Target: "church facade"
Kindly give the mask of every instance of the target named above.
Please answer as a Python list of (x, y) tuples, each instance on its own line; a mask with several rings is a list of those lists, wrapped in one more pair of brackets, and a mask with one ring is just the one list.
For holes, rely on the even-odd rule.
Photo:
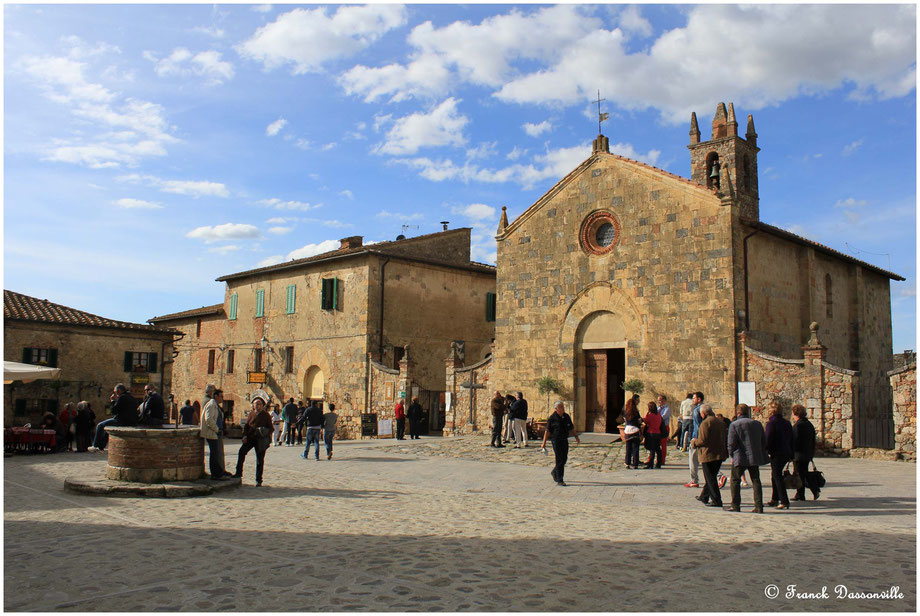
[[(750, 115), (744, 137), (739, 136), (733, 106), (717, 105), (710, 140), (702, 141), (695, 114), (691, 117), (689, 179), (610, 153), (607, 138), (599, 134), (592, 155), (510, 223), (503, 211), (497, 235), (497, 303), (493, 379), (498, 390), (522, 390), (531, 400), (543, 402), (534, 381), (548, 375), (560, 381), (578, 430), (613, 432), (625, 399), (622, 382), (636, 378), (644, 382), (643, 406), (657, 394), (666, 394), (674, 409), (689, 391), (703, 391), (716, 410), (730, 416), (737, 399), (737, 382), (744, 380), (743, 345), (781, 358), (800, 359), (815, 322), (819, 325), (828, 363), (859, 373), (858, 405), (867, 413), (871, 408), (890, 410), (891, 402), (886, 374), (891, 368), (891, 315), (889, 282), (902, 277), (761, 221), (757, 174), (757, 135)], [(541, 419), (548, 411), (536, 407), (534, 416)]]

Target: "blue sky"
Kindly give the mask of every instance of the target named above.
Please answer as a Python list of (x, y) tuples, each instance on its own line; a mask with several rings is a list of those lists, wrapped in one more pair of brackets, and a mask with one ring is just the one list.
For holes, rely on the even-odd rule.
[(916, 347), (916, 18), (914, 6), (550, 5), (408, 5), (355, 6), (235, 5), (8, 5), (4, 7), (5, 168), (4, 185), (4, 287), (114, 318), (142, 322), (152, 316), (219, 302), (223, 298), (222, 274), (323, 252), (351, 234), (378, 241), (433, 231), (441, 220), (474, 228), (474, 259), (494, 261), (494, 233), (502, 205), (513, 219), (588, 155), (598, 126), (593, 100), (600, 89), (612, 151), (688, 177), (689, 112), (696, 110), (705, 139), (717, 102), (733, 100), (740, 124), (752, 112), (758, 133), (761, 219), (907, 277), (891, 284), (895, 350)]

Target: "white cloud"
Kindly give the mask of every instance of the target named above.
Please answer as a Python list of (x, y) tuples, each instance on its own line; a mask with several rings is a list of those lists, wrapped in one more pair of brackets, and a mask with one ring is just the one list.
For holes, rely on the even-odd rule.
[(340, 58), (348, 57), (367, 47), (387, 32), (406, 23), (406, 8), (398, 5), (371, 5), (366, 6), (341, 6), (330, 16), (328, 7), (309, 9), (298, 8), (278, 16), (276, 20), (258, 29), (252, 37), (238, 46), (238, 51), (245, 57), (262, 62), (266, 69), (273, 69), (291, 63), (293, 75), (319, 71), (324, 63)]
[(641, 14), (638, 6), (634, 5), (630, 5), (623, 10), (619, 16), (619, 22), (620, 26), (624, 31), (637, 34), (643, 37), (651, 36), (652, 32), (652, 27), (649, 21), (644, 18)]
[(215, 38), (223, 38), (225, 35), (225, 31), (222, 29), (215, 26), (198, 26), (191, 29), (191, 31), (209, 36)]
[(537, 137), (546, 132), (552, 130), (552, 124), (548, 121), (544, 121), (538, 124), (528, 123), (523, 124), (522, 127), (527, 134), (532, 137)]
[(198, 227), (187, 233), (186, 237), (192, 239), (200, 239), (208, 243), (225, 240), (234, 239), (255, 239), (261, 237), (258, 228), (252, 225), (246, 224), (225, 223), (225, 224), (214, 226), (204, 226)]
[(346, 189), (339, 192), (339, 195), (348, 198), (349, 200), (353, 200), (354, 196), (351, 190)]
[(497, 140), (490, 142), (485, 142), (474, 148), (468, 148), (466, 151), (466, 159), (484, 159), (493, 156), (497, 150), (498, 144)]
[(461, 214), (471, 219), (479, 221), (494, 218), (496, 214), (495, 208), (484, 204), (477, 203), (462, 207), (452, 208), (453, 213)]
[(336, 147), (338, 143), (332, 142), (325, 144), (321, 146), (320, 150), (323, 151), (328, 151)]
[(208, 252), (224, 255), (228, 254), (232, 252), (240, 250), (240, 247), (236, 245), (226, 245), (222, 246), (214, 247), (208, 249)]
[(858, 200), (851, 197), (843, 200), (839, 200), (835, 203), (835, 207), (846, 208), (858, 208), (866, 206), (869, 203), (865, 200)]
[(123, 198), (114, 202), (114, 204), (120, 207), (128, 209), (163, 209), (162, 205), (155, 202), (148, 201), (131, 198)]
[(274, 265), (281, 263), (285, 260), (283, 255), (273, 255), (261, 260), (257, 263), (257, 267), (266, 267)]
[(310, 224), (316, 224), (332, 228), (349, 228), (355, 226), (350, 223), (346, 223), (338, 220), (328, 220), (309, 218), (303, 218), (301, 221)]
[(229, 197), (229, 191), (223, 183), (207, 181), (167, 180), (149, 175), (131, 174), (124, 176), (119, 176), (115, 180), (132, 183), (143, 182), (164, 192), (191, 196), (195, 198), (206, 196)]
[(73, 45), (68, 57), (32, 56), (23, 58), (16, 66), (34, 82), (48, 99), (67, 108), (72, 117), (70, 137), (57, 138), (44, 147), (44, 160), (83, 165), (93, 168), (106, 168), (138, 165), (143, 158), (167, 155), (165, 146), (178, 140), (170, 134), (163, 107), (154, 103), (127, 97), (111, 91), (103, 85), (89, 81), (86, 75), (91, 66), (77, 58), (95, 58), (108, 52), (117, 52), (117, 48), (102, 45), (88, 49), (79, 39), (70, 37), (65, 40)]
[(257, 202), (261, 205), (279, 210), (294, 210), (305, 211), (315, 209), (321, 207), (323, 204), (312, 204), (307, 202), (293, 201), (294, 200), (286, 201), (276, 198), (269, 199), (263, 199)]
[(527, 154), (528, 149), (522, 149), (514, 146), (511, 152), (506, 155), (506, 158), (513, 161), (518, 160), (522, 156)]
[(271, 4), (263, 4), (259, 5), (255, 5), (251, 6), (251, 10), (255, 12), (262, 13), (266, 13), (271, 11), (273, 7)]
[(406, 222), (424, 219), (423, 215), (419, 213), (407, 214), (390, 212), (386, 210), (382, 210), (376, 214), (376, 218), (387, 219), (393, 219)]
[(268, 232), (275, 235), (284, 235), (291, 232), (294, 228), (292, 227), (275, 226), (268, 229)]
[(842, 155), (847, 156), (853, 153), (857, 150), (863, 145), (864, 141), (863, 139), (858, 139), (848, 144), (844, 147), (842, 151)]
[(313, 244), (309, 244), (288, 253), (287, 260), (301, 259), (336, 250), (340, 247), (340, 241), (336, 240), (325, 240), (325, 241)]
[(287, 219), (279, 217), (274, 217), (267, 220), (266, 223), (271, 224), (283, 224), (285, 223)]
[(148, 51), (143, 52), (143, 58), (155, 63), (154, 70), (161, 77), (174, 75), (179, 76), (195, 76), (203, 79), (204, 83), (210, 85), (216, 85), (233, 78), (235, 72), (232, 64), (221, 59), (221, 53), (213, 50), (205, 51), (194, 54), (186, 48), (180, 47), (173, 50), (170, 55), (162, 59), (158, 59), (156, 55)]
[(463, 129), (469, 122), (469, 118), (457, 112), (457, 100), (450, 98), (427, 112), (416, 113), (397, 119), (387, 134), (385, 141), (376, 147), (375, 152), (396, 155), (415, 154), (421, 147), (446, 146), (463, 146), (466, 140), (462, 133)]
[(266, 131), (266, 136), (275, 136), (288, 124), (287, 120), (280, 116), (278, 119), (267, 126)]

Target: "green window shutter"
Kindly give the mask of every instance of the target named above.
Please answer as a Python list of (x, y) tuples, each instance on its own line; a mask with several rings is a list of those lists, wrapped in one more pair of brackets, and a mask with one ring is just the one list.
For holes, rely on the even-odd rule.
[(256, 303), (256, 308), (255, 317), (264, 317), (264, 290), (257, 290)]
[(22, 363), (31, 363), (32, 355), (32, 348), (28, 347), (24, 348), (23, 347)]
[(230, 297), (229, 316), (229, 320), (237, 320), (237, 306), (238, 298), (237, 294), (232, 294)]
[(338, 279), (333, 277), (332, 282), (332, 299), (331, 306), (332, 310), (336, 310), (338, 307), (337, 303), (338, 293)]
[(296, 285), (290, 285), (287, 287), (286, 302), (286, 313), (291, 314), (295, 313), (296, 295)]
[(490, 292), (486, 294), (486, 321), (490, 322), (495, 321), (496, 317), (496, 294)]
[(58, 349), (49, 349), (48, 354), (48, 367), (58, 367)]
[(124, 372), (131, 372), (133, 368), (132, 363), (132, 358), (133, 354), (129, 351), (124, 353)]
[(322, 279), (321, 290), (321, 309), (328, 310), (330, 306), (329, 300), (330, 292), (329, 279)]
[(155, 353), (149, 353), (148, 358), (148, 372), (152, 373), (156, 373), (158, 370), (158, 353), (154, 352)]

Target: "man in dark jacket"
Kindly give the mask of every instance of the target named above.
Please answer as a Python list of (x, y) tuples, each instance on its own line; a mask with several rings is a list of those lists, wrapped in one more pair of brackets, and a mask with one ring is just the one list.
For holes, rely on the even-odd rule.
[(97, 424), (93, 445), (90, 450), (96, 452), (103, 452), (107, 444), (108, 436), (104, 429), (109, 425), (122, 426), (135, 426), (138, 422), (138, 402), (128, 391), (124, 383), (117, 383), (111, 396), (113, 417)]
[(417, 398), (413, 398), (411, 403), (408, 408), (406, 413), (409, 424), (410, 439), (420, 439), (420, 428), (422, 413), (422, 408)]
[(783, 469), (793, 457), (793, 446), (792, 427), (789, 421), (784, 418), (782, 410), (778, 402), (774, 400), (768, 406), (770, 415), (765, 428), (767, 450), (770, 456), (771, 464), (772, 496), (767, 505), (781, 509), (789, 509), (789, 501), (783, 478)]
[(491, 401), (491, 410), (493, 421), (490, 447), (505, 447), (501, 442), (502, 421), (505, 411), (505, 400), (499, 391), (495, 391), (493, 399)]
[(808, 420), (806, 410), (801, 404), (792, 406), (792, 411), (794, 424), (792, 428), (793, 440), (793, 456), (795, 472), (802, 479), (802, 485), (798, 489), (793, 500), (805, 501), (804, 491), (807, 486), (813, 494), (816, 501), (820, 494), (820, 488), (811, 484), (808, 480), (808, 465), (813, 460), (815, 448), (816, 434), (813, 424)]
[(732, 460), (732, 468), (730, 489), (731, 493), (731, 504), (730, 511), (740, 512), (740, 481), (745, 471), (749, 472), (753, 489), (754, 508), (751, 513), (763, 513), (762, 486), (759, 471), (759, 467), (769, 462), (765, 442), (765, 436), (762, 424), (758, 421), (751, 419), (749, 406), (745, 404), (739, 404), (736, 410), (736, 418), (730, 425), (728, 431), (727, 446), (728, 452)]
[(295, 436), (297, 428), (295, 424), (297, 419), (298, 409), (292, 396), (282, 409), (281, 415), (284, 423), (284, 430), (283, 439), (286, 446), (294, 446)]
[(511, 405), (510, 409), (513, 422), (513, 430), (515, 443), (514, 448), (527, 447), (527, 435), (526, 422), (528, 415), (528, 404), (520, 390), (517, 394), (517, 398)]
[(155, 386), (149, 384), (145, 386), (145, 397), (141, 407), (140, 417), (138, 423), (145, 426), (153, 426), (157, 427), (162, 426), (165, 421), (165, 407), (163, 399), (156, 391)]
[(727, 430), (723, 421), (715, 415), (709, 404), (702, 404), (699, 410), (700, 415), (703, 420), (699, 427), (698, 436), (691, 440), (691, 446), (696, 448), (699, 461), (702, 467), (706, 482), (701, 493), (697, 498), (706, 505), (721, 508), (723, 505), (719, 488), (717, 476), (722, 463), (728, 456), (727, 447)]
[(306, 443), (304, 451), (300, 458), (308, 459), (311, 444), (315, 443), (315, 459), (319, 461), (319, 453), (321, 436), (321, 432), (323, 425), (323, 413), (319, 402), (313, 401), (311, 405), (306, 411), (302, 419), (302, 423), (306, 425)]

